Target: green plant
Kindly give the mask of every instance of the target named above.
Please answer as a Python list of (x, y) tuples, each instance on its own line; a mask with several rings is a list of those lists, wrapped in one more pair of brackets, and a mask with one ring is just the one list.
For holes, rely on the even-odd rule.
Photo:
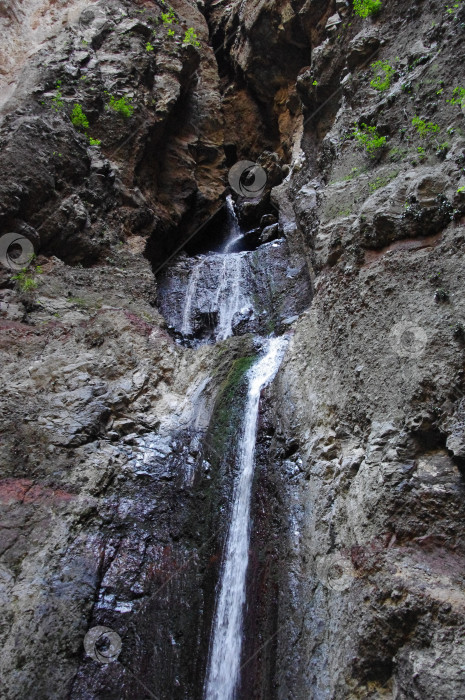
[(379, 176), (373, 181), (369, 184), (369, 188), (371, 192), (373, 192), (380, 188), (385, 186), (397, 176), (399, 171), (394, 172), (390, 173), (383, 177)]
[[(41, 266), (36, 266), (30, 270), (26, 267), (22, 268), (18, 273), (14, 275), (11, 279), (15, 280), (20, 291), (24, 293), (28, 293), (37, 288), (39, 282), (35, 279), (35, 275), (42, 274), (43, 271)], [(30, 259), (32, 260), (34, 256)]]
[(110, 101), (107, 107), (121, 114), (127, 118), (131, 117), (134, 111), (134, 106), (130, 103), (128, 98), (124, 95), (118, 100), (112, 95), (110, 95)]
[(81, 107), (78, 103), (75, 102), (73, 110), (71, 114), (71, 121), (73, 125), (77, 128), (81, 128), (85, 130), (88, 128), (89, 124), (88, 120)]
[(382, 4), (381, 0), (354, 0), (353, 4), (354, 12), (359, 16), (363, 18), (376, 14), (381, 8)]
[(410, 71), (414, 69), (417, 65), (426, 63), (428, 60), (429, 56), (430, 55), (426, 54), (422, 55), (417, 58), (408, 66), (408, 70)]
[(371, 68), (374, 70), (375, 76), (373, 80), (371, 80), (370, 85), (375, 89), (381, 91), (387, 90), (390, 86), (392, 77), (395, 71), (393, 67), (386, 61), (378, 60), (371, 65)]
[(418, 149), (417, 150), (420, 158), (420, 160), (423, 160), (425, 157), (426, 159), (426, 153), (425, 148), (424, 148), (420, 146), (416, 148)]
[(318, 81), (316, 80), (314, 80), (312, 84), (312, 85), (316, 87), (317, 85), (318, 87)]
[(417, 130), (420, 136), (424, 138), (432, 134), (440, 131), (440, 127), (436, 124), (422, 120), (418, 116), (414, 115), (416, 116), (412, 119), (412, 124)]
[(92, 138), (93, 137), (89, 136), (89, 142), (91, 146), (100, 146), (101, 144), (101, 140)]
[(170, 37), (174, 37), (175, 35), (175, 31), (171, 29), (169, 29), (167, 33), (168, 36)]
[(335, 218), (340, 218), (350, 216), (350, 215), (352, 211), (352, 205), (349, 205), (347, 208), (339, 210), (335, 213)]
[(441, 158), (445, 157), (450, 147), (450, 146), (449, 142), (444, 142), (439, 144), (438, 144), (437, 148), (436, 155)]
[(64, 107), (64, 102), (62, 98), (61, 85), (61, 80), (58, 80), (55, 88), (56, 94), (52, 99), (52, 105), (55, 110), (57, 112)]
[(183, 44), (188, 44), (192, 45), (196, 47), (200, 47), (200, 43), (197, 39), (197, 36), (194, 30), (195, 29), (191, 27), (186, 30), (185, 35), (183, 40)]
[(355, 167), (353, 167), (350, 172), (350, 173), (343, 177), (339, 180), (333, 180), (329, 182), (329, 185), (332, 185), (337, 184), (341, 182), (347, 182), (357, 177), (365, 172), (365, 170), (359, 170), (359, 168)]
[(374, 156), (376, 150), (384, 146), (387, 140), (387, 137), (381, 136), (378, 132), (375, 126), (370, 127), (363, 122), (359, 128), (355, 122), (352, 134), (360, 145), (362, 145), (370, 156)]
[(146, 47), (145, 46), (147, 52), (151, 52), (155, 50), (154, 49), (153, 45), (149, 42), (147, 42)]
[(465, 192), (465, 186), (462, 186), (457, 189), (457, 193), (461, 193)]
[(408, 153), (408, 149), (402, 149), (398, 147), (394, 147), (389, 151), (388, 155), (389, 159), (393, 162), (398, 162), (402, 160), (406, 157)]
[(343, 179), (342, 177), (342, 181), (350, 181), (356, 177), (357, 177), (365, 172), (365, 170), (361, 170), (357, 167), (353, 167), (348, 175), (346, 175)]
[(460, 105), (461, 107), (465, 106), (465, 88), (461, 87), (456, 87), (453, 91), (451, 100), (446, 100), (447, 103), (454, 105)]
[(178, 23), (178, 19), (177, 19), (175, 14), (173, 8), (169, 8), (169, 11), (166, 13), (162, 13), (161, 16), (162, 21), (165, 26), (169, 24), (176, 23)]
[(460, 7), (462, 0), (457, 0), (453, 5), (446, 8), (446, 13), (450, 15), (456, 15), (458, 10)]

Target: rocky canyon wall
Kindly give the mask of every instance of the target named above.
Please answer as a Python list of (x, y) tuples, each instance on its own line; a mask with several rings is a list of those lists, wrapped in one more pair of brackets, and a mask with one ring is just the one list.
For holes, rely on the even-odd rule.
[[(31, 240), (37, 255), (25, 274), (0, 266), (0, 325), (2, 391), (0, 589), (3, 613), (0, 628), (2, 698), (202, 699), (210, 634), (232, 490), (245, 391), (245, 373), (262, 347), (256, 333), (287, 332), (291, 338), (280, 372), (261, 397), (239, 700), (321, 700), (353, 698), (465, 699), (464, 398), (465, 299), (464, 292), (465, 202), (464, 3), (383, 1), (379, 13), (362, 19), (345, 0), (173, 2), (174, 22), (162, 21), (169, 5), (151, 0), (94, 2), (12, 3), (0, 11), (4, 33), (0, 141), (0, 235), (14, 232)], [(265, 323), (238, 317), (233, 336), (215, 344), (207, 331), (186, 343), (167, 318), (197, 255), (216, 249), (225, 225), (229, 167), (242, 158), (259, 163), (267, 175), (267, 186), (258, 200), (234, 194), (240, 223), (252, 235), (250, 296), (259, 310), (273, 309)], [(111, 628), (122, 642), (117, 661), (105, 664), (85, 652), (85, 633), (99, 626)], [(389, 67), (386, 87), (373, 87), (377, 60)], [(200, 46), (182, 40), (192, 26)], [(78, 104), (89, 124), (71, 118)], [(204, 325), (208, 316), (208, 300), (198, 310)], [(215, 277), (204, 288), (214, 295)]]

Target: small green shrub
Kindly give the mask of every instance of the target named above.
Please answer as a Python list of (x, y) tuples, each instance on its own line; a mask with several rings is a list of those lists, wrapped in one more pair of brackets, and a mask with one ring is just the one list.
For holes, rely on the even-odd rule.
[(460, 193), (465, 192), (465, 186), (462, 186), (457, 189), (457, 193)]
[(92, 138), (93, 137), (89, 136), (89, 142), (91, 146), (100, 146), (101, 144), (101, 140)]
[(170, 37), (174, 37), (175, 35), (175, 31), (173, 29), (169, 29), (167, 33), (168, 36)]
[(126, 118), (131, 117), (134, 111), (134, 106), (130, 103), (128, 98), (124, 95), (118, 100), (112, 95), (110, 95), (110, 101), (107, 107), (121, 114)]
[(461, 5), (462, 1), (463, 0), (457, 0), (453, 5), (446, 8), (446, 10), (447, 14), (455, 16)]
[(166, 13), (162, 13), (161, 16), (162, 21), (164, 26), (169, 25), (173, 23), (178, 23), (178, 19), (177, 19), (175, 14), (173, 8), (169, 8), (169, 11)]
[(374, 156), (376, 150), (384, 146), (388, 138), (380, 135), (375, 126), (369, 127), (363, 122), (359, 128), (355, 123), (352, 134), (360, 145), (362, 145), (370, 156)]
[(185, 35), (183, 40), (183, 44), (188, 44), (192, 45), (196, 47), (200, 47), (200, 43), (197, 39), (197, 36), (194, 30), (195, 29), (191, 27), (186, 30)]
[(379, 60), (374, 62), (371, 66), (375, 73), (375, 77), (370, 83), (371, 87), (379, 91), (387, 90), (390, 86), (392, 77), (395, 71), (394, 70), (387, 61)]
[(52, 99), (52, 103), (53, 109), (58, 112), (59, 111), (64, 107), (64, 102), (62, 98), (61, 85), (61, 80), (58, 80), (55, 88), (56, 94)]
[(24, 293), (28, 293), (37, 288), (39, 282), (35, 279), (35, 275), (42, 274), (43, 271), (41, 266), (36, 266), (30, 270), (26, 267), (23, 268), (16, 274), (10, 278), (16, 281), (18, 289)]
[(149, 42), (147, 42), (146, 47), (145, 47), (147, 52), (151, 52), (154, 51), (154, 46)]
[(353, 5), (355, 13), (362, 18), (366, 18), (377, 13), (381, 9), (382, 5), (381, 0), (354, 0)]
[(447, 103), (454, 105), (460, 105), (462, 108), (465, 104), (465, 88), (461, 87), (456, 87), (453, 91), (451, 100), (446, 100)]
[(75, 103), (73, 110), (71, 114), (71, 121), (73, 125), (77, 128), (81, 128), (85, 130), (89, 127), (89, 123), (87, 118), (82, 109), (81, 105)]
[(424, 138), (440, 131), (440, 127), (436, 124), (422, 120), (416, 115), (412, 120), (412, 124), (417, 130), (420, 136)]

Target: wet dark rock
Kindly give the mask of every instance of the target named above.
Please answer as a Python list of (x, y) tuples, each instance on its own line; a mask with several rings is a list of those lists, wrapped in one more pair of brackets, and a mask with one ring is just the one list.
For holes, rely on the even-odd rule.
[(351, 71), (363, 64), (371, 57), (375, 54), (380, 45), (380, 38), (377, 31), (368, 29), (361, 32), (350, 42), (348, 55), (347, 58), (347, 65)]
[(261, 231), (260, 238), (260, 243), (267, 243), (280, 237), (281, 234), (278, 223), (276, 223), (266, 227)]
[(276, 217), (272, 214), (266, 214), (264, 215), (263, 215), (260, 221), (260, 227), (263, 228), (270, 226), (276, 223), (277, 223), (277, 221)]

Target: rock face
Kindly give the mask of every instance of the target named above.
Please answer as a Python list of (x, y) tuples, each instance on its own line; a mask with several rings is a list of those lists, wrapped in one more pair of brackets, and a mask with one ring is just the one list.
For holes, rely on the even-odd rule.
[[(1, 697), (10, 700), (29, 698), (202, 700), (215, 600), (237, 463), (247, 370), (261, 351), (260, 335), (289, 332), (292, 337), (281, 369), (262, 397), (257, 444), (239, 700), (378, 698), (465, 699), (464, 495), (465, 439), (464, 357), (465, 123), (460, 95), (465, 5), (384, 3), (378, 15), (361, 19), (345, 1), (175, 2), (172, 16), (165, 2), (35, 2), (0, 9), (3, 43), (0, 143), (0, 235), (13, 232), (30, 240), (38, 257), (23, 271), (0, 265), (0, 341), (2, 388), (0, 591)], [(230, 305), (230, 331), (221, 333), (220, 294), (228, 168), (239, 159), (255, 161), (267, 172), (267, 185), (255, 200), (233, 191), (240, 223), (248, 236), (239, 244), (241, 304)], [(101, 625), (116, 634), (117, 659), (104, 664), (84, 646), (87, 632)], [(387, 86), (376, 90), (376, 60), (389, 67)], [(186, 315), (188, 282), (200, 266), (199, 280)], [(201, 46), (183, 40), (192, 26)]]
[[(300, 256), (291, 257), (287, 240), (281, 239), (262, 245), (255, 251), (243, 254), (202, 256), (180, 260), (159, 277), (159, 308), (174, 331), (192, 336), (194, 344), (197, 340), (214, 340), (219, 335), (228, 315), (233, 334), (240, 335), (249, 332), (265, 335), (274, 332), (283, 332), (290, 319), (294, 320), (308, 306), (311, 295), (311, 284), (305, 259)], [(186, 318), (186, 295), (191, 293), (192, 297)]]

